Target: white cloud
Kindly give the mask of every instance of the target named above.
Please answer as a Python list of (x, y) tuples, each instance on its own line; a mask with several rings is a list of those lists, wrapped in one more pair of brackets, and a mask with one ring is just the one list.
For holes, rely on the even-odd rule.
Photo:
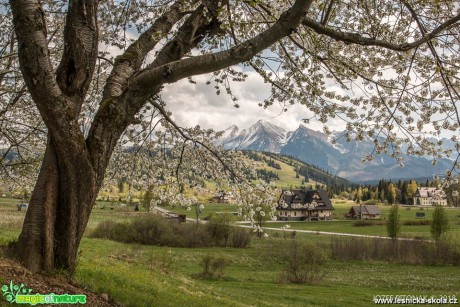
[[(260, 119), (266, 120), (290, 131), (297, 129), (302, 123), (302, 119), (310, 117), (314, 114), (301, 104), (289, 105), (287, 112), (283, 111), (284, 107), (275, 104), (266, 109), (257, 105), (270, 96), (270, 86), (263, 82), (262, 78), (253, 72), (248, 72), (248, 78), (244, 83), (232, 83), (232, 91), (238, 99), (239, 108), (235, 108), (231, 99), (221, 87), (221, 95), (216, 95), (213, 82), (209, 85), (204, 84), (213, 76), (209, 75), (196, 76), (192, 79), (198, 83), (193, 84), (185, 80), (166, 86), (162, 92), (162, 96), (167, 105), (167, 109), (173, 113), (173, 118), (182, 126), (189, 127), (199, 125), (203, 128), (212, 128), (216, 130), (223, 130), (234, 124), (243, 129), (247, 128)], [(343, 130), (345, 125), (339, 120), (331, 120), (328, 124), (329, 130)], [(322, 125), (312, 121), (307, 127), (316, 130), (322, 130)]]

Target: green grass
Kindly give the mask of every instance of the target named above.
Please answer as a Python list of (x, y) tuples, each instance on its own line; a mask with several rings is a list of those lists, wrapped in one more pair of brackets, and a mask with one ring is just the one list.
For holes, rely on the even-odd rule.
[[(353, 226), (354, 220), (345, 219), (345, 215), (354, 203), (352, 202), (334, 202), (335, 209), (333, 213), (334, 220), (330, 221), (309, 221), (297, 222), (287, 221), (282, 223), (278, 222), (269, 222), (264, 225), (268, 227), (281, 228), (284, 224), (289, 224), (291, 229), (298, 230), (306, 230), (315, 231), (334, 232), (355, 234), (387, 236), (386, 225), (358, 226)], [(431, 237), (430, 230), (430, 225), (420, 225), (412, 226), (402, 225), (400, 237), (427, 238)], [(417, 212), (424, 212), (426, 216), (425, 220), (431, 220), (433, 209), (432, 207), (423, 209), (412, 207), (400, 207), (399, 212), (401, 222), (412, 220), (420, 220), (415, 217)], [(460, 239), (460, 208), (446, 208), (449, 220), (450, 234), (454, 237)], [(376, 224), (386, 221), (390, 210), (390, 206), (384, 206), (380, 206), (382, 215), (380, 221), (376, 220)]]
[[(264, 240), (254, 239), (249, 249), (218, 248), (202, 248), (196, 249), (147, 246), (120, 243), (102, 239), (82, 238), (75, 280), (98, 293), (108, 293), (110, 297), (127, 306), (322, 306), (373, 306), (372, 295), (455, 295), (460, 298), (460, 278), (458, 267), (410, 265), (382, 262), (367, 262), (330, 260), (324, 264), (325, 275), (323, 280), (314, 285), (281, 284), (277, 281), (285, 263), (281, 255), (288, 249), (290, 240), (283, 240), (273, 235)], [(17, 212), (15, 205), (17, 201), (1, 199), (0, 204), (0, 244), (4, 245), (19, 235), (25, 211)], [(386, 235), (385, 226), (351, 227), (352, 221), (340, 220), (336, 221), (291, 223), (292, 229), (316, 229), (327, 231)], [(132, 208), (114, 205), (114, 209), (101, 209), (102, 204), (97, 204), (90, 217), (89, 231), (102, 220), (127, 220), (136, 215), (142, 215), (146, 212), (134, 212)], [(223, 278), (206, 279), (197, 276), (202, 270), (200, 262), (205, 255), (225, 258), (228, 264)], [(297, 233), (296, 241), (315, 241), (327, 249), (330, 237)], [(225, 204), (208, 204), (202, 216), (212, 212), (236, 211), (236, 206)], [(412, 233), (417, 236), (429, 236), (429, 226), (403, 226), (403, 234)], [(413, 219), (417, 210), (400, 208), (401, 220)], [(452, 226), (459, 221), (460, 209), (447, 209)], [(336, 204), (338, 214), (347, 212), (349, 204)], [(389, 208), (381, 207), (385, 218)], [(428, 219), (432, 209), (425, 209)], [(458, 226), (454, 226), (454, 231), (458, 233)]]
[[(378, 262), (352, 262), (328, 261), (325, 266), (325, 278), (317, 285), (305, 285), (281, 284), (276, 280), (284, 265), (279, 253), (287, 247), (290, 241), (278, 240), (257, 240), (250, 249), (225, 249), (221, 248), (201, 249), (189, 249), (128, 245), (104, 240), (84, 239), (81, 247), (83, 251), (76, 274), (77, 281), (91, 287), (94, 291), (107, 293), (116, 300), (128, 306), (175, 306), (183, 303), (189, 306), (311, 306), (365, 306), (372, 305), (372, 295), (395, 295), (400, 294), (425, 295), (460, 295), (460, 278), (456, 270), (448, 266), (415, 266)], [(203, 279), (196, 276), (201, 270), (200, 260), (206, 254), (218, 257), (225, 257), (229, 263), (223, 279)], [(300, 240), (318, 240), (317, 237), (305, 236)], [(161, 269), (164, 264), (168, 269)]]
[[(296, 178), (296, 173), (294, 167), (282, 161), (266, 155), (262, 153), (257, 154), (264, 156), (268, 159), (272, 159), (273, 160), (280, 165), (281, 169), (277, 169), (269, 166), (265, 162), (261, 161), (256, 162), (261, 165), (256, 167), (256, 169), (266, 169), (267, 171), (271, 171), (279, 175), (279, 180), (275, 180), (273, 181), (277, 187), (286, 189), (291, 188), (302, 185), (302, 180), (303, 176), (299, 176), (299, 178)], [(309, 182), (304, 183), (305, 186), (311, 185), (314, 187), (319, 182), (310, 179)]]

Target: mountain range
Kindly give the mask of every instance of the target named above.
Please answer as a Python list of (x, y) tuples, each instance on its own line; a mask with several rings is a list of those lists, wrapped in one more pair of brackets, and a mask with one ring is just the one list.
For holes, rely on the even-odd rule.
[[(216, 145), (222, 146), (226, 149), (238, 149), (280, 153), (284, 155), (292, 156), (304, 162), (327, 170), (339, 176), (355, 182), (369, 181), (369, 180), (431, 177), (436, 174), (443, 174), (445, 170), (452, 167), (452, 161), (448, 159), (438, 159), (438, 163), (433, 166), (430, 158), (407, 155), (403, 155), (405, 167), (400, 167), (395, 159), (386, 154), (376, 155), (372, 161), (362, 162), (363, 158), (374, 150), (374, 141), (369, 138), (359, 142), (353, 141), (348, 142), (339, 136), (344, 132), (335, 132), (329, 135), (313, 130), (301, 125), (294, 131), (288, 131), (264, 120), (260, 120), (248, 129), (240, 130), (235, 124), (225, 130)], [(455, 144), (451, 140), (444, 139), (446, 146), (454, 148)]]

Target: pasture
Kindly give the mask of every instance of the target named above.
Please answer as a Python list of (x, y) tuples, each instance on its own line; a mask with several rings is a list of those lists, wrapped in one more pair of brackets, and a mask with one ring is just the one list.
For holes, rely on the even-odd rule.
[[(198, 306), (370, 306), (374, 295), (420, 295), (425, 296), (454, 295), (460, 297), (460, 279), (458, 266), (446, 265), (411, 265), (388, 261), (343, 261), (329, 257), (321, 264), (322, 278), (313, 284), (295, 284), (280, 282), (280, 275), (286, 267), (286, 253), (294, 242), (314, 244), (330, 255), (331, 237), (297, 233), (294, 239), (283, 236), (283, 232), (271, 231), (268, 239), (258, 239), (254, 236), (249, 248), (182, 248), (121, 243), (108, 240), (91, 238), (85, 235), (81, 244), (78, 263), (74, 277), (75, 281), (97, 293), (105, 293), (118, 302), (126, 306), (175, 306), (179, 305)], [(0, 199), (0, 244), (5, 245), (16, 238), (20, 232), (25, 211), (18, 212), (13, 199)], [(353, 226), (351, 221), (342, 219), (334, 221), (290, 223), (292, 229), (309, 229), (327, 231), (385, 235), (384, 226)], [(92, 213), (88, 227), (88, 235), (102, 221), (108, 220), (121, 222), (149, 214), (144, 211), (134, 212), (133, 208), (107, 205), (97, 204)], [(203, 261), (205, 257), (223, 260), (225, 267), (221, 276), (207, 279), (200, 274), (203, 270)], [(413, 236), (428, 237), (429, 226), (403, 226), (403, 236)], [(235, 212), (237, 207), (221, 204), (212, 204), (203, 209), (203, 215), (224, 211)], [(452, 233), (458, 235), (459, 209), (451, 209), (449, 213)], [(416, 210), (400, 210), (402, 221), (414, 218)], [(347, 210), (348, 204), (337, 204), (337, 218)], [(271, 227), (281, 226), (286, 223), (269, 223)], [(384, 221), (388, 208), (382, 208)], [(183, 212), (177, 208), (168, 208), (172, 211)]]

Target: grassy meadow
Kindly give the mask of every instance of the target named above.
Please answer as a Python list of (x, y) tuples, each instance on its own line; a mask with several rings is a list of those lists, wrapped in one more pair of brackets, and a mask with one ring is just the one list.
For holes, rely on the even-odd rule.
[[(283, 236), (283, 232), (272, 231), (267, 239), (253, 238), (249, 248), (180, 248), (121, 243), (103, 239), (90, 238), (88, 234), (102, 221), (128, 222), (133, 217), (147, 215), (145, 211), (134, 212), (132, 207), (122, 207), (115, 203), (99, 204), (95, 206), (88, 225), (88, 230), (81, 243), (78, 264), (73, 279), (97, 293), (105, 293), (124, 306), (351, 306), (373, 306), (373, 295), (454, 295), (460, 299), (460, 270), (458, 266), (448, 265), (411, 265), (388, 261), (344, 261), (328, 257), (321, 265), (321, 278), (311, 284), (295, 284), (282, 282), (281, 275), (286, 266), (287, 253), (294, 242), (314, 244), (330, 255), (331, 236), (297, 233), (294, 239)], [(327, 221), (296, 223), (290, 222), (291, 228), (339, 232), (386, 235), (385, 226), (352, 226), (353, 221), (344, 220), (343, 215), (352, 203), (336, 203), (335, 221)], [(18, 212), (15, 205), (21, 201), (13, 199), (0, 199), (0, 244), (4, 245), (16, 238), (20, 231), (25, 212)], [(203, 277), (203, 260), (207, 257), (222, 260), (225, 266), (221, 275), (217, 277)], [(403, 236), (429, 237), (429, 225), (421, 226), (402, 226)], [(236, 206), (221, 204), (210, 204), (205, 206), (201, 217), (217, 212), (236, 212)], [(447, 209), (453, 235), (459, 234), (460, 209)], [(400, 208), (401, 221), (415, 219), (415, 209), (408, 210)], [(195, 212), (175, 207), (167, 210), (186, 213), (190, 217), (194, 217)], [(390, 208), (382, 207), (383, 221)], [(270, 227), (279, 227), (287, 223), (269, 223)], [(431, 209), (425, 209), (426, 219), (430, 219)]]

